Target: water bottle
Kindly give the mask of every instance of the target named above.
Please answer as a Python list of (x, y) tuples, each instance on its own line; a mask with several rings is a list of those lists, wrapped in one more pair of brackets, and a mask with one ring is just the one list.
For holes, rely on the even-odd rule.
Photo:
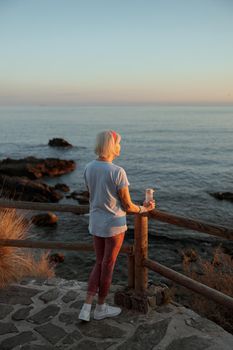
[(153, 194), (155, 191), (151, 188), (147, 188), (145, 192), (145, 199), (146, 203), (149, 203), (149, 201), (153, 200)]

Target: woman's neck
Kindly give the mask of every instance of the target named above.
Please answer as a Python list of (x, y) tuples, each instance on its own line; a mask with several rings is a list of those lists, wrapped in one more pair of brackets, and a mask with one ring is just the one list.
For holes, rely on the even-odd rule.
[(110, 156), (112, 157), (103, 157), (99, 156), (97, 160), (107, 162), (112, 162), (114, 158), (115, 157)]

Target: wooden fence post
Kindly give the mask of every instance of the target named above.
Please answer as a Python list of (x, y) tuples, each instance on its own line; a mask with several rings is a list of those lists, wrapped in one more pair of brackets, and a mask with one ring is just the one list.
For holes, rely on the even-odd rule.
[(127, 254), (128, 266), (128, 287), (134, 289), (135, 285), (135, 258), (134, 254)]
[(148, 269), (143, 266), (143, 260), (148, 258), (148, 218), (147, 214), (136, 214), (135, 217), (134, 233), (135, 247), (135, 290), (136, 294), (143, 294), (146, 290), (148, 286)]

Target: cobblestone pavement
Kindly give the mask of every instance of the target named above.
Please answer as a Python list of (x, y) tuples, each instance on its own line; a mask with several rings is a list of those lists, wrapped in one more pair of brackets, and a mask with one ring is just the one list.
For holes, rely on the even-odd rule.
[[(192, 311), (183, 307), (172, 304), (162, 306), (152, 310), (146, 315), (124, 309), (118, 317), (97, 321), (92, 319), (89, 323), (83, 322), (78, 319), (79, 311), (85, 296), (86, 283), (54, 278), (46, 281), (34, 280), (24, 280), (20, 284), (12, 285), (5, 289), (0, 290), (0, 350), (18, 349), (27, 350), (67, 349), (72, 350), (78, 349), (107, 350), (151, 349), (156, 350), (201, 350), (205, 349), (218, 350), (233, 350), (233, 336), (214, 323), (201, 317)], [(120, 287), (113, 285), (107, 302), (113, 303), (114, 292)]]

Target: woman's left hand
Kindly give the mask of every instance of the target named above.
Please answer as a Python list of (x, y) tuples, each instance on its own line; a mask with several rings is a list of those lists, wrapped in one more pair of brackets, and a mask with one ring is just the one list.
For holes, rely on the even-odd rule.
[(155, 200), (151, 200), (148, 202), (144, 201), (143, 204), (144, 207), (149, 211), (153, 210), (154, 208), (155, 210), (156, 205)]

